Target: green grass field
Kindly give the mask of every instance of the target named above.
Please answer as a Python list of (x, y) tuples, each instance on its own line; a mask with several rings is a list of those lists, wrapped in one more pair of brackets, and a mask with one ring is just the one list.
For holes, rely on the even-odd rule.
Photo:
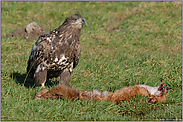
[[(1, 121), (21, 121), (25, 120), (36, 121), (77, 121), (98, 121), (111, 120), (109, 121), (140, 120), (152, 121), (171, 120), (182, 120), (182, 2), (101, 2), (63, 2), (1, 2)], [(140, 84), (144, 84), (152, 86), (158, 86), (161, 82), (165, 82), (170, 89), (167, 94), (167, 101), (163, 103), (158, 103), (150, 105), (146, 104), (147, 99), (140, 96), (129, 101), (125, 101), (118, 105), (107, 102), (100, 101), (96, 102), (92, 101), (83, 101), (49, 100), (34, 101), (34, 94), (41, 89), (28, 86), (23, 86), (23, 82), (26, 75), (27, 60), (28, 60), (32, 47), (36, 40), (27, 41), (20, 38), (3, 38), (8, 33), (12, 33), (14, 29), (26, 27), (26, 25), (34, 21), (46, 29), (50, 31), (60, 26), (65, 19), (75, 13), (79, 13), (86, 19), (88, 26), (83, 28), (80, 39), (81, 47), (81, 56), (78, 66), (73, 70), (73, 74), (69, 85), (84, 90), (90, 90), (97, 89), (101, 91), (108, 91), (112, 92), (120, 89), (125, 86)], [(47, 82), (46, 87), (50, 88), (49, 82), (55, 85), (59, 84), (59, 78), (55, 78)], [(27, 82), (32, 82), (28, 77)]]

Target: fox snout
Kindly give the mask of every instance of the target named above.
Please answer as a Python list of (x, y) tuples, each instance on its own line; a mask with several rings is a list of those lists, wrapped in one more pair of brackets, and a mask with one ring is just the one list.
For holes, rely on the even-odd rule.
[(169, 88), (164, 84), (166, 83), (161, 83), (158, 89), (159, 92), (160, 90), (160, 93), (158, 94), (150, 95), (148, 101), (147, 99), (147, 103), (151, 103), (150, 104), (157, 102), (162, 102), (166, 101), (166, 93), (167, 93)]

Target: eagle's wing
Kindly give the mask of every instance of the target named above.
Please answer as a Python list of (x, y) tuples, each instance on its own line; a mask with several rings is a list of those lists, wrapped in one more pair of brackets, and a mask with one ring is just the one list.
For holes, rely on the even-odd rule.
[(75, 53), (74, 51), (75, 57), (73, 67), (74, 69), (76, 67), (79, 61), (81, 49), (80, 47), (79, 40), (77, 44), (76, 42), (75, 49)]
[(34, 73), (38, 65), (43, 61), (45, 57), (47, 57), (51, 50), (51, 43), (53, 39), (52, 33), (51, 32), (40, 36), (39, 38), (33, 46), (32, 49), (31, 54), (27, 63), (28, 63), (27, 69), (27, 73), (28, 73), (30, 69), (30, 72), (31, 78), (33, 78)]

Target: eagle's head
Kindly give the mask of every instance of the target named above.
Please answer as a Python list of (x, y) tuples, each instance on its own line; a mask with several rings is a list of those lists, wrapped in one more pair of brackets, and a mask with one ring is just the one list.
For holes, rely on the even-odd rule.
[(86, 21), (81, 15), (77, 14), (73, 14), (73, 15), (67, 18), (64, 23), (66, 23), (72, 25), (74, 27), (81, 29), (83, 26), (84, 24), (86, 27), (87, 23)]

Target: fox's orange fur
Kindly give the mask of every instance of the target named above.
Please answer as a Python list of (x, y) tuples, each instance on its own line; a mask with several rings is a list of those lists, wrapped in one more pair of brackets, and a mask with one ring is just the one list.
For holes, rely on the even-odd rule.
[(105, 98), (104, 100), (115, 102), (118, 104), (119, 103), (122, 101), (128, 100), (129, 102), (130, 98), (133, 98), (138, 95), (147, 96), (149, 95), (149, 93), (145, 88), (141, 88), (137, 85), (133, 86), (127, 87), (120, 89), (122, 90), (116, 91), (113, 93), (108, 94)]
[(60, 85), (62, 84), (56, 86), (52, 89), (50, 90), (44, 89), (40, 91), (36, 94), (35, 99), (45, 98), (56, 99), (60, 98), (73, 100), (75, 99), (84, 100), (88, 100), (88, 101), (92, 99), (92, 100), (96, 101), (100, 100), (107, 101), (116, 102), (114, 103), (119, 104), (121, 101), (130, 100), (130, 98), (134, 98), (135, 96), (140, 95), (147, 97), (148, 95), (149, 99), (148, 98), (147, 103), (162, 102), (166, 101), (166, 95), (168, 88), (169, 87), (166, 87), (164, 83), (161, 83), (159, 87), (152, 87), (145, 85), (138, 85), (127, 87), (125, 87), (120, 90), (116, 91), (113, 93), (109, 93), (106, 91), (102, 93), (97, 90), (89, 91), (82, 91), (72, 87), (64, 85)]
[(56, 99), (61, 98), (69, 100), (67, 99), (69, 99), (73, 100), (77, 98), (79, 98), (80, 92), (80, 90), (64, 85), (58, 84), (60, 85), (55, 86), (54, 88), (49, 90), (45, 89), (44, 89), (40, 91), (36, 94), (35, 99), (44, 98)]

